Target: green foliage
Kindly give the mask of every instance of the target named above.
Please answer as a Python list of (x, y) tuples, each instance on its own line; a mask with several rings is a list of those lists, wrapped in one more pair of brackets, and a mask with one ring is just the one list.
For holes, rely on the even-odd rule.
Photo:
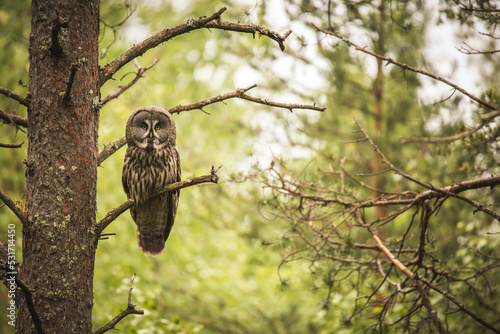
[[(211, 166), (223, 165), (219, 173), (221, 184), (192, 187), (182, 190), (176, 222), (163, 255), (157, 258), (145, 257), (137, 247), (135, 226), (127, 211), (104, 231), (117, 234), (100, 242), (96, 259), (95, 284), (94, 329), (100, 328), (126, 307), (130, 277), (137, 273), (131, 301), (146, 312), (144, 316), (129, 316), (116, 327), (131, 333), (260, 333), (264, 332), (301, 333), (315, 330), (314, 318), (317, 303), (312, 297), (302, 277), (294, 278), (295, 287), (283, 292), (276, 270), (281, 258), (279, 249), (262, 246), (261, 240), (275, 239), (280, 227), (258, 215), (259, 187), (251, 184), (238, 185), (226, 182), (228, 175), (246, 165), (248, 148), (255, 142), (256, 131), (248, 125), (256, 113), (249, 104), (229, 101), (203, 108), (212, 115), (196, 110), (174, 115), (177, 126), (177, 144), (180, 151), (183, 179), (209, 173)], [(200, 100), (233, 90), (232, 77), (237, 65), (242, 64), (261, 45), (270, 45), (269, 41), (220, 31), (201, 30), (167, 42), (138, 59), (141, 66), (149, 66), (155, 57), (160, 60), (137, 84), (118, 99), (110, 102), (101, 110), (100, 142), (109, 143), (123, 135), (126, 119), (135, 108), (144, 105), (157, 105), (167, 108)], [(115, 58), (130, 45), (125, 32), (135, 28), (150, 35), (166, 26), (173, 26), (195, 16), (209, 15), (223, 5), (200, 1), (197, 5), (179, 9), (167, 3), (137, 6), (131, 20), (122, 27), (114, 44), (107, 49), (102, 64)], [(126, 199), (121, 187), (121, 171), (124, 153), (123, 148), (103, 163), (98, 176), (98, 218), (104, 217), (106, 213)], [(110, 94), (134, 76), (125, 74), (136, 69), (130, 63), (115, 76), (118, 80), (103, 86), (102, 97)], [(103, 4), (102, 14), (110, 13), (109, 24), (121, 21), (130, 9), (118, 3)], [(100, 45), (108, 45), (115, 37), (108, 28)], [(241, 11), (233, 7), (224, 18), (229, 19)], [(250, 53), (238, 60), (240, 48), (248, 48)]]
[[(411, 294), (411, 282), (395, 268), (383, 264), (384, 258), (380, 253), (367, 251), (374, 242), (370, 233), (352, 217), (355, 207), (343, 206), (341, 201), (360, 203), (373, 199), (371, 176), (374, 164), (380, 164), (380, 158), (376, 156), (353, 121), (354, 116), (391, 162), (401, 170), (423, 182), (438, 187), (498, 174), (498, 126), (495, 121), (464, 140), (435, 144), (418, 143), (401, 145), (400, 138), (411, 137), (444, 137), (463, 132), (481, 122), (480, 116), (490, 111), (467, 103), (467, 99), (457, 94), (436, 104), (419, 101), (420, 76), (390, 64), (383, 67), (383, 112), (381, 127), (377, 130), (374, 112), (375, 90), (375, 60), (342, 42), (318, 33), (317, 43), (309, 41), (309, 48), (316, 44), (323, 60), (327, 60), (330, 71), (324, 74), (329, 83), (325, 93), (328, 97), (327, 110), (318, 119), (302, 116), (300, 129), (307, 135), (313, 159), (276, 161), (276, 166), (270, 170), (264, 168), (261, 175), (262, 183), (270, 189), (265, 204), (266, 215), (290, 223), (280, 243), (283, 248), (284, 264), (305, 261), (313, 274), (313, 285), (323, 293), (325, 310), (320, 319), (320, 331), (325, 333), (374, 331), (381, 332), (428, 332), (436, 330), (423, 307), (415, 308), (417, 301)], [(412, 264), (410, 268), (425, 277), (429, 277), (479, 314), (488, 314), (485, 320), (495, 323), (499, 311), (494, 300), (498, 297), (498, 251), (487, 246), (498, 244), (498, 221), (457, 199), (448, 199), (441, 204), (435, 200), (431, 205), (441, 209), (434, 211), (425, 237), (428, 254), (420, 268), (415, 264), (414, 255), (405, 253), (402, 249), (418, 249), (422, 208), (416, 208), (377, 224), (378, 212), (373, 208), (359, 209), (364, 220), (369, 222), (400, 261)], [(361, 46), (415, 67), (427, 69), (429, 65), (423, 55), (424, 31), (428, 27), (427, 14), (420, 2), (387, 2), (385, 20), (380, 24), (379, 1), (347, 2), (338, 1), (324, 2), (293, 1), (300, 10), (288, 9), (291, 21), (310, 21), (339, 33)], [(429, 290), (432, 305), (450, 330), (473, 331), (481, 326), (468, 317), (451, 315), (450, 300)], [(396, 173), (388, 172), (381, 175), (383, 186), (389, 197), (407, 191), (423, 191), (421, 187)], [(487, 188), (464, 194), (498, 212), (499, 191)], [(486, 76), (484, 99), (494, 101), (498, 83), (490, 72)], [(398, 293), (395, 286), (383, 281), (377, 260), (390, 279), (401, 284), (403, 291)], [(319, 60), (294, 55), (297, 63), (309, 64)], [(473, 121), (466, 121), (465, 105), (474, 111)], [(497, 69), (496, 61), (487, 55), (483, 61)], [(388, 215), (403, 207), (386, 208), (383, 215)], [(330, 199), (323, 202), (310, 196)], [(304, 92), (304, 98), (315, 97)]]
[[(280, 149), (273, 158), (277, 170), (304, 194), (364, 201), (372, 198), (369, 173), (375, 160), (373, 148), (361, 139), (354, 116), (396, 167), (437, 187), (499, 173), (498, 124), (492, 123), (465, 140), (439, 144), (400, 144), (401, 137), (448, 136), (462, 131), (489, 111), (477, 108), (470, 122), (457, 112), (468, 101), (457, 94), (437, 105), (419, 102), (420, 76), (388, 64), (384, 69), (383, 119), (380, 131), (376, 130), (373, 116), (375, 61), (347, 45), (319, 34), (291, 35), (284, 55), (269, 38), (203, 29), (166, 42), (136, 59), (143, 68), (160, 59), (132, 88), (102, 107), (99, 133), (100, 149), (124, 134), (125, 123), (132, 110), (148, 104), (169, 108), (202, 100), (234, 89), (235, 72), (243, 67), (263, 74), (255, 95), (270, 99), (290, 92), (307, 103), (325, 101), (328, 110), (320, 115), (314, 112), (275, 112), (244, 101), (228, 101), (203, 108), (211, 115), (195, 110), (175, 115), (183, 179), (209, 173), (211, 166), (219, 167), (220, 184), (192, 187), (182, 190), (177, 220), (162, 257), (144, 257), (136, 243), (136, 228), (127, 211), (104, 231), (116, 234), (98, 243), (94, 281), (93, 329), (103, 326), (127, 306), (130, 278), (136, 273), (131, 302), (146, 314), (128, 316), (115, 327), (126, 333), (330, 333), (384, 332), (399, 333), (405, 328), (412, 332), (435, 332), (424, 310), (409, 319), (413, 305), (412, 286), (397, 269), (381, 264), (392, 282), (401, 282), (404, 293), (395, 293), (396, 287), (384, 282), (375, 261), (384, 257), (362, 247), (374, 245), (370, 234), (342, 212), (341, 205), (322, 203), (314, 206), (298, 198), (284, 198), (282, 192), (269, 190), (281, 186), (275, 174), (265, 171), (268, 153), (255, 149), (257, 141)], [(498, 316), (498, 224), (456, 199), (448, 199), (433, 216), (427, 235), (428, 257), (423, 262), (458, 279), (438, 284), (479, 313), (490, 317)], [(312, 20), (354, 39), (365, 37), (363, 46), (416, 67), (430, 67), (423, 55), (425, 29), (430, 22), (420, 1), (387, 2), (386, 20), (380, 25), (377, 7), (380, 1), (288, 1), (285, 9), (292, 25)], [(267, 1), (254, 6), (235, 6), (233, 2), (198, 0), (185, 7), (181, 2), (135, 2), (111, 0), (101, 3), (101, 67), (134, 44), (167, 26), (177, 25), (191, 17), (206, 16), (227, 5), (226, 20), (263, 24), (269, 10)], [(0, 3), (0, 41), (3, 68), (1, 85), (26, 96), (28, 72), (29, 5), (24, 1)], [(125, 148), (121, 149), (102, 164), (98, 171), (98, 219), (126, 200), (121, 184), (121, 172)], [(403, 249), (417, 249), (422, 207), (405, 212), (377, 230), (394, 252), (404, 239)], [(0, 149), (0, 186), (23, 207), (25, 144), (22, 149)], [(450, 330), (465, 332), (477, 330), (476, 324), (450, 313), (450, 302), (441, 295), (429, 291), (431, 302)], [(489, 65), (483, 98), (498, 106), (498, 62), (490, 55), (484, 56)], [(131, 62), (103, 86), (101, 93), (103, 99), (133, 79), (137, 68)], [(386, 173), (382, 176), (385, 189), (390, 192), (421, 191), (420, 187), (395, 174)], [(323, 74), (326, 84), (319, 88), (303, 87), (287, 75), (303, 70)], [(457, 20), (472, 27), (476, 16), (466, 15), (451, 4), (443, 5), (440, 20)], [(26, 134), (5, 124), (0, 130), (0, 143), (26, 142)], [(474, 191), (474, 200), (498, 208), (499, 193), (485, 189)], [(0, 210), (0, 240), (5, 240), (5, 225), (16, 222), (16, 217), (6, 209)], [(26, 116), (26, 111), (10, 99), (0, 96), (1, 109)], [(325, 231), (338, 225), (330, 237), (338, 238), (334, 248), (318, 230)], [(297, 252), (309, 246), (312, 240), (321, 246), (311, 252)], [(259, 178), (263, 183), (233, 181), (242, 177)], [(375, 219), (375, 209), (364, 210), (366, 220)], [(423, 276), (437, 275), (435, 271), (415, 268)], [(8, 302), (3, 288), (0, 294), (0, 309)], [(401, 261), (411, 261), (413, 254), (399, 253)], [(384, 45), (377, 45), (380, 29), (384, 29)], [(0, 332), (7, 333), (12, 329), (0, 321)], [(277, 59), (293, 64), (283, 70)], [(486, 0), (476, 4), (489, 9)], [(312, 47), (317, 53), (312, 57), (308, 52)], [(277, 22), (266, 22), (272, 30)]]

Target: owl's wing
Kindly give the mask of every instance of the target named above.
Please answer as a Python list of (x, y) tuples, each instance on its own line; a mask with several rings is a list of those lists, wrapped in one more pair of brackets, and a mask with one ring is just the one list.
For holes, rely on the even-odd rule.
[[(168, 238), (174, 223), (178, 205), (180, 194), (180, 190), (174, 190), (176, 191), (169, 192), (166, 197), (167, 211), (167, 223), (164, 230), (164, 239), (165, 243)], [(179, 153), (177, 147), (174, 147), (171, 155), (169, 155), (167, 164), (168, 164), (171, 182), (170, 183), (181, 182), (181, 169), (180, 164)]]

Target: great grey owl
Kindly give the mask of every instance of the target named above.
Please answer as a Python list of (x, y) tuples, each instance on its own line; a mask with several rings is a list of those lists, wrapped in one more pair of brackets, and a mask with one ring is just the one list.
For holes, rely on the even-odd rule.
[(160, 188), (172, 183), (180, 181), (181, 177), (181, 171), (178, 150), (176, 146), (176, 126), (170, 113), (163, 108), (151, 106), (137, 108), (128, 119), (126, 127), (126, 138), (128, 146), (125, 156), (122, 177), (123, 188), (128, 198), (134, 200), (134, 206), (130, 209), (132, 218), (137, 226), (137, 242), (142, 252), (147, 255), (161, 255), (165, 249), (165, 244), (174, 223), (179, 199), (179, 190), (170, 192), (151, 198), (154, 192)]

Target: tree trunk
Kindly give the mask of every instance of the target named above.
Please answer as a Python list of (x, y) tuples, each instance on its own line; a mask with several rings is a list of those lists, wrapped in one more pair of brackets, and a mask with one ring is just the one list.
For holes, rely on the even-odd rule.
[[(34, 304), (45, 333), (92, 333), (93, 277), (96, 243), (95, 227), (97, 164), (97, 137), (99, 114), (98, 58), (99, 0), (80, 1), (76, 0), (32, 0), (32, 28), (30, 38), (30, 67), (29, 76), (30, 106), (28, 116), (29, 137), (27, 167), (26, 211), (28, 222), (23, 228), (23, 260), (20, 277), (33, 292)], [(15, 333), (36, 333), (33, 320), (23, 299), (18, 298), (19, 311)]]

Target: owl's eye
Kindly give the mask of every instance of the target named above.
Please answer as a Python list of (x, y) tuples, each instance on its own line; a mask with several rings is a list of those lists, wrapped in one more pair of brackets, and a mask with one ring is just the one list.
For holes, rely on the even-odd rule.
[(146, 123), (144, 123), (143, 122), (142, 127), (143, 130), (147, 130), (148, 127)]
[(155, 127), (155, 130), (160, 130), (161, 128), (161, 127), (158, 123)]

